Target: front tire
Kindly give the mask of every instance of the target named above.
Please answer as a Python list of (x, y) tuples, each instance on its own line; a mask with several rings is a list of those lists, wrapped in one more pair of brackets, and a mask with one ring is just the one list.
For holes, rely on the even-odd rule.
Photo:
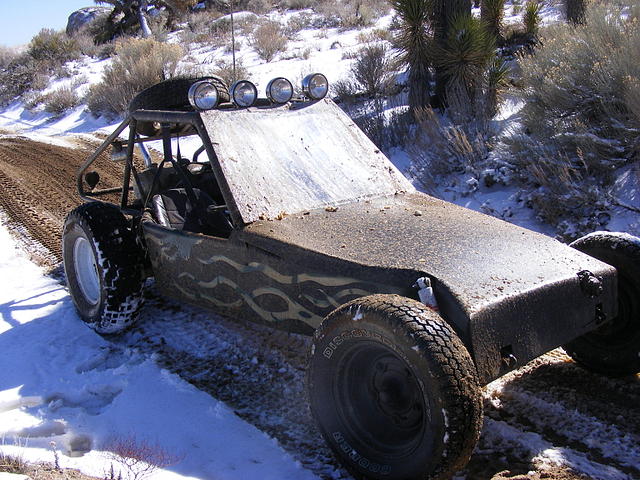
[(596, 232), (574, 241), (571, 246), (616, 268), (618, 273), (618, 316), (597, 329), (581, 336), (565, 345), (564, 350), (580, 365), (590, 370), (607, 375), (618, 376), (640, 373), (640, 239), (627, 234), (604, 232)]
[(63, 262), (69, 290), (72, 299), (81, 319), (100, 334), (113, 334), (121, 332), (130, 327), (135, 321), (143, 302), (143, 288), (144, 278), (143, 255), (124, 216), (116, 206), (97, 202), (91, 202), (82, 205), (71, 212), (66, 219), (63, 232), (62, 244)]
[(308, 386), (311, 409), (323, 436), (340, 461), (358, 479), (403, 479), (448, 478), (466, 464), (478, 439), (482, 422), (482, 404), (476, 371), (468, 351), (450, 327), (435, 313), (419, 302), (395, 295), (375, 295), (358, 299), (341, 306), (327, 317), (315, 334), (308, 374)]

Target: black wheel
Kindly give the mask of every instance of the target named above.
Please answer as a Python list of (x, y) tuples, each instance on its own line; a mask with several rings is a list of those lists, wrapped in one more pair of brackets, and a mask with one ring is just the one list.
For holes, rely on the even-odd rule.
[(72, 299), (81, 318), (100, 334), (111, 334), (123, 331), (133, 324), (143, 303), (143, 285), (144, 281), (143, 254), (141, 249), (137, 244), (124, 215), (115, 206), (98, 202), (90, 202), (82, 205), (71, 212), (66, 219), (63, 232), (62, 245), (63, 260), (68, 286)]
[(618, 273), (618, 316), (595, 330), (575, 339), (562, 348), (578, 363), (586, 368), (604, 374), (616, 376), (640, 373), (640, 239), (626, 234), (614, 234), (607, 232), (596, 232), (573, 242), (571, 246), (616, 268)]
[(417, 301), (394, 295), (375, 295), (358, 299), (341, 306), (326, 318), (315, 334), (307, 378), (311, 410), (325, 439), (343, 465), (358, 479), (404, 479), (448, 478), (466, 464), (478, 439), (482, 422), (482, 403), (475, 367), (467, 350), (455, 333), (438, 315)]
[[(217, 88), (221, 103), (230, 102), (230, 94), (227, 86), (220, 77), (210, 76), (197, 78), (175, 78), (161, 82), (150, 87), (137, 94), (131, 102), (129, 106), (129, 112), (141, 109), (154, 110), (191, 110), (193, 109), (188, 100), (188, 90), (195, 81), (206, 80), (212, 82)], [(152, 122), (139, 122), (137, 125), (137, 132), (146, 136), (154, 136), (160, 133), (159, 126)]]

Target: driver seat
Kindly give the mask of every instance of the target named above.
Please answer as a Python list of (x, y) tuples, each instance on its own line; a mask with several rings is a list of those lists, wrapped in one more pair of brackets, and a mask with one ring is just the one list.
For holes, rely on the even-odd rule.
[(185, 188), (169, 189), (152, 197), (152, 207), (154, 215), (158, 222), (165, 227), (180, 230), (226, 238), (230, 236), (232, 229), (231, 223), (222, 210), (212, 208), (217, 206), (216, 202), (204, 191), (194, 188), (195, 206), (190, 200)]

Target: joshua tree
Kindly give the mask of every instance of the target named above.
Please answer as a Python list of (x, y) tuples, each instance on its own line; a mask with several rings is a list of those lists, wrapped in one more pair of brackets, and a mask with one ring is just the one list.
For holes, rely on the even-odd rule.
[(565, 10), (567, 21), (573, 24), (580, 24), (584, 23), (585, 18), (586, 0), (565, 0)]
[(396, 44), (400, 51), (400, 60), (409, 67), (409, 106), (413, 113), (430, 105), (430, 88), (431, 74), (429, 68), (431, 64), (431, 56), (432, 36), (431, 23), (433, 16), (433, 0), (391, 0), (391, 4), (397, 13), (401, 23), (401, 27), (396, 39)]
[[(432, 16), (435, 46), (435, 50), (439, 52), (449, 51), (448, 44), (453, 38), (450, 34), (454, 23), (461, 17), (471, 17), (471, 0), (433, 0)], [(436, 62), (435, 66), (436, 80), (436, 104), (440, 106), (446, 106), (446, 93), (449, 77), (447, 73), (440, 62)]]
[(481, 18), (489, 32), (499, 41), (502, 39), (502, 24), (504, 16), (504, 6), (505, 0), (483, 0), (481, 6)]

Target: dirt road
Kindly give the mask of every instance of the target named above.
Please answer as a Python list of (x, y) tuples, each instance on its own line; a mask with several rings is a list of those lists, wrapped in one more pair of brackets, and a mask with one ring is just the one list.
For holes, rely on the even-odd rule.
[[(31, 251), (37, 261), (54, 263), (60, 260), (60, 245), (63, 222), (68, 212), (81, 203), (76, 190), (76, 171), (97, 146), (98, 140), (92, 141), (74, 139), (58, 144), (42, 143), (17, 135), (1, 135), (0, 140), (0, 206), (17, 233), (23, 236), (23, 240), (33, 244)], [(102, 186), (115, 186), (120, 182), (122, 167), (104, 159), (97, 170), (100, 174)], [(63, 146), (66, 142), (70, 146)]]
[[(631, 480), (640, 478), (640, 376), (610, 379), (581, 370), (560, 350), (555, 350), (484, 388), (485, 423), (481, 439), (468, 467), (457, 477), (471, 480), (538, 479), (577, 480), (582, 479)], [(350, 478), (335, 462), (321, 440), (309, 414), (304, 387), (304, 379), (309, 341), (305, 337), (276, 333), (268, 328), (229, 321), (158, 297), (151, 287), (148, 302), (139, 325), (131, 332), (114, 341), (114, 347), (134, 347), (157, 358), (161, 364), (204, 391), (224, 401), (243, 418), (274, 437), (307, 468), (324, 478)], [(79, 202), (75, 188), (75, 171), (96, 146), (92, 141), (74, 139), (68, 145), (44, 143), (13, 135), (0, 137), (0, 207), (6, 214), (10, 227), (35, 255), (37, 261), (54, 264), (59, 260), (60, 233), (65, 215)], [(100, 172), (104, 185), (116, 186), (120, 178), (121, 166), (106, 161)]]

